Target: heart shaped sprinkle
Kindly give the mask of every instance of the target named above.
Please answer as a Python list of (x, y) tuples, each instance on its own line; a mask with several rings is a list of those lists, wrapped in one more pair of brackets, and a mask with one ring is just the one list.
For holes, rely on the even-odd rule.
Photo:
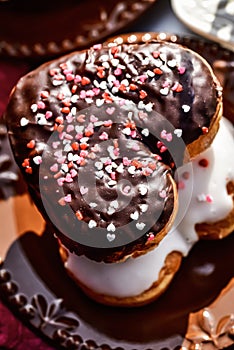
[(137, 229), (142, 231), (144, 229), (145, 225), (146, 224), (142, 222), (140, 223), (136, 223), (136, 227)]
[(109, 242), (110, 242), (114, 241), (116, 237), (115, 234), (111, 233), (113, 234), (109, 233), (106, 235), (106, 236)]
[(91, 229), (97, 226), (97, 225), (96, 221), (92, 220), (90, 220), (88, 224), (88, 227)]
[(130, 218), (134, 220), (138, 220), (139, 216), (139, 214), (136, 210), (135, 212), (130, 214)]
[(84, 195), (88, 192), (88, 188), (84, 186), (81, 186), (80, 188), (80, 192), (83, 196)]
[(174, 132), (174, 133), (179, 139), (182, 135), (182, 129), (175, 129)]

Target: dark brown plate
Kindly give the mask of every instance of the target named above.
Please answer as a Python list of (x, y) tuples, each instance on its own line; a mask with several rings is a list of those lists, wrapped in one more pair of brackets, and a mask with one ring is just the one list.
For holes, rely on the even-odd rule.
[[(9, 250), (0, 268), (0, 295), (7, 304), (18, 316), (22, 320), (40, 336), (51, 342), (54, 346), (63, 347), (67, 349), (132, 350), (178, 350), (183, 346), (183, 350), (192, 349), (204, 349), (200, 346), (209, 346), (209, 349), (220, 349), (219, 339), (226, 335), (226, 341), (224, 346), (234, 344), (233, 323), (229, 324), (230, 328), (219, 327), (214, 330), (209, 322), (196, 339), (188, 339), (188, 346), (183, 345), (187, 335), (188, 321), (191, 314), (206, 307), (216, 300), (219, 294), (234, 276), (234, 234), (220, 241), (200, 241), (193, 248), (188, 257), (184, 258), (182, 266), (165, 294), (152, 304), (137, 309), (115, 308), (100, 305), (87, 298), (77, 287), (65, 272), (60, 259), (55, 241), (48, 228), (44, 229), (43, 224), (36, 211), (28, 201), (27, 195), (16, 195), (8, 205), (8, 214), (16, 215), (17, 220), (15, 232), (13, 236), (8, 222), (1, 226), (2, 233), (7, 232)], [(220, 60), (230, 66), (234, 58), (234, 54), (214, 44), (192, 38), (178, 37), (174, 35), (156, 34), (137, 34), (137, 40), (146, 41), (153, 37), (182, 43), (203, 54), (213, 66)], [(120, 40), (135, 41), (133, 34), (119, 37), (111, 40)], [(233, 303), (230, 303), (229, 313), (225, 319), (233, 319), (234, 311)], [(0, 206), (0, 215), (2, 209), (5, 202), (1, 201)], [(223, 325), (223, 318), (215, 323)], [(230, 112), (229, 119), (234, 118)]]
[(39, 1), (23, 0), (6, 0), (0, 2), (0, 56), (32, 58), (42, 58), (60, 55), (73, 50), (84, 48), (102, 40), (107, 37), (116, 33), (134, 21), (153, 4), (156, 0), (126, 0), (122, 1), (116, 0), (101, 0), (97, 1), (89, 0), (43, 0)]

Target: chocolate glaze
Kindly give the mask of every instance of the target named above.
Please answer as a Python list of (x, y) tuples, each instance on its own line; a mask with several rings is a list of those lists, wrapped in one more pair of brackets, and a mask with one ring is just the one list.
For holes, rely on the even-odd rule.
[[(213, 79), (210, 69), (196, 54), (175, 44), (152, 42), (141, 45), (104, 46), (98, 45), (86, 51), (78, 52), (45, 64), (21, 79), (12, 95), (5, 115), (16, 160), (25, 176), (33, 197), (43, 214), (50, 217), (52, 221), (59, 230), (58, 235), (71, 250), (75, 250), (77, 254), (85, 254), (97, 260), (109, 257), (105, 250), (87, 249), (82, 247), (97, 245), (89, 236), (100, 242), (99, 247), (106, 248), (103, 238), (96, 238), (101, 232), (87, 233), (87, 224), (93, 223), (91, 227), (104, 228), (105, 242), (108, 234), (114, 245), (126, 245), (126, 250), (118, 249), (116, 259), (129, 254), (138, 241), (141, 224), (140, 219), (127, 235), (135, 244), (129, 244), (125, 240), (118, 241), (113, 234), (118, 226), (131, 224), (129, 217), (138, 220), (140, 204), (144, 204), (153, 209), (148, 217), (158, 218), (156, 226), (152, 221), (143, 234), (143, 241), (137, 246), (139, 250), (160, 232), (172, 214), (173, 209), (172, 188), (165, 175), (168, 171), (168, 167), (157, 161), (161, 158), (171, 166), (173, 161), (179, 166), (183, 160), (185, 146), (198, 138), (202, 133), (202, 127), (209, 128), (217, 108), (219, 87)], [(137, 189), (139, 201), (134, 193), (127, 210), (117, 211), (109, 216), (107, 207), (98, 211), (84, 204), (83, 194), (77, 182), (77, 172), (86, 171), (82, 178), (88, 178), (89, 169), (94, 168), (98, 158), (107, 157), (111, 158), (112, 171), (105, 170), (105, 176), (95, 176), (99, 193), (109, 206), (117, 197), (116, 190), (118, 182), (124, 179)], [(145, 199), (139, 187), (139, 183), (144, 186), (146, 180), (151, 200)], [(43, 180), (41, 185), (46, 210), (44, 210), (39, 189), (39, 181), (50, 175), (49, 179)], [(69, 168), (69, 156), (81, 158)], [(69, 212), (71, 207), (79, 219), (71, 220)], [(110, 155), (109, 146), (117, 150), (117, 156)], [(126, 166), (122, 172), (114, 171), (120, 164)], [(124, 164), (124, 157), (139, 164)], [(63, 162), (67, 169), (62, 168), (60, 158), (65, 155)], [(109, 164), (102, 161), (101, 170)], [(182, 132), (182, 138), (176, 134), (175, 130)], [(94, 197), (95, 206), (100, 206), (102, 201), (96, 202)], [(161, 182), (153, 180), (159, 174)], [(165, 152), (164, 148), (168, 148), (172, 156)], [(137, 226), (138, 236), (133, 235)], [(102, 147), (108, 141), (107, 150)], [(123, 196), (125, 204), (128, 195)], [(47, 170), (55, 167), (55, 172)], [(39, 177), (39, 167), (43, 171)], [(63, 222), (68, 224), (68, 228), (63, 226)], [(148, 164), (139, 166), (142, 161)], [(117, 237), (126, 237), (126, 230), (123, 235)], [(149, 223), (145, 218), (143, 225)], [(110, 172), (114, 173), (114, 177), (110, 177)], [(90, 188), (90, 183), (83, 187)], [(78, 230), (80, 238), (76, 239)], [(84, 242), (82, 236), (89, 240)], [(111, 181), (117, 183), (109, 185)], [(57, 180), (63, 183), (58, 185)], [(64, 205), (69, 201), (70, 205)]]
[(22, 182), (22, 177), (16, 164), (15, 163), (7, 135), (7, 130), (5, 124), (0, 124), (0, 200), (6, 199), (16, 194), (21, 194), (26, 191), (26, 187), (23, 181)]

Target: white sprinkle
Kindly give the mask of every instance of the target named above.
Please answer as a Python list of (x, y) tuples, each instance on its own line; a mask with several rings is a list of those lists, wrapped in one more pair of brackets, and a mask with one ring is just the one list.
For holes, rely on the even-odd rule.
[(149, 70), (145, 73), (150, 77), (154, 77), (155, 75), (156, 74), (152, 71)]
[(168, 95), (169, 91), (169, 88), (167, 87), (163, 87), (165, 88), (160, 89), (160, 94), (165, 96)]
[(32, 104), (31, 107), (32, 112), (35, 112), (33, 113), (37, 112), (38, 108), (37, 104)]
[(104, 174), (104, 171), (102, 170), (95, 172), (95, 174), (99, 179), (103, 178)]
[(112, 207), (116, 209), (119, 207), (119, 204), (117, 200), (115, 200), (111, 202), (110, 205)]
[(107, 226), (107, 231), (110, 232), (115, 232), (116, 228), (114, 224), (112, 223)]
[(79, 99), (79, 96), (77, 95), (73, 95), (70, 100), (71, 100), (72, 103), (76, 103)]
[(76, 107), (72, 107), (71, 112), (72, 115), (75, 116), (77, 112), (77, 108)]
[(118, 63), (119, 65), (119, 60), (117, 59), (112, 59), (111, 62), (112, 66), (117, 67)]
[(148, 190), (147, 186), (146, 186), (142, 184), (139, 185), (139, 190), (140, 194), (144, 196), (148, 191)]
[(197, 200), (200, 202), (206, 202), (206, 196), (204, 193), (202, 194), (197, 195)]
[(70, 170), (69, 169), (67, 164), (62, 164), (61, 166), (61, 170), (65, 173), (66, 173)]
[(140, 204), (139, 206), (142, 213), (145, 213), (148, 209), (148, 205), (146, 204)]
[(167, 63), (168, 66), (172, 68), (174, 68), (175, 67), (177, 63), (175, 59), (171, 59), (173, 60), (169, 60)]
[(97, 207), (97, 203), (93, 202), (89, 203), (89, 205), (92, 209), (93, 208)]
[(146, 137), (150, 136), (149, 135), (149, 129), (146, 128), (141, 131), (142, 135), (144, 135)]
[(174, 133), (179, 139), (182, 135), (182, 129), (175, 129), (174, 132)]
[(109, 181), (108, 184), (109, 186), (113, 186), (117, 184), (117, 182), (113, 180)]
[(97, 169), (100, 170), (103, 168), (103, 163), (98, 161), (96, 162), (94, 163), (96, 164), (94, 164)]
[(121, 84), (126, 85), (124, 86), (129, 86), (129, 81), (127, 79), (123, 79), (121, 82)]
[(107, 211), (108, 216), (109, 215), (113, 215), (111, 214), (115, 213), (116, 210), (112, 207), (109, 207)]
[(143, 230), (145, 226), (145, 223), (136, 223), (136, 228), (139, 230)]
[(96, 221), (92, 220), (90, 220), (88, 224), (88, 227), (91, 229), (97, 226), (97, 225)]
[(102, 65), (104, 68), (108, 69), (110, 67), (109, 62), (103, 62)]
[(135, 166), (131, 166), (128, 168), (128, 172), (133, 175), (135, 173), (136, 169), (136, 167)]
[(138, 220), (139, 216), (139, 214), (136, 210), (135, 212), (130, 214), (130, 218), (134, 220)]
[(41, 164), (42, 162), (42, 157), (40, 156), (35, 156), (33, 159), (34, 163), (37, 165)]
[(96, 105), (97, 107), (101, 107), (104, 103), (104, 99), (97, 99), (96, 101)]
[(125, 127), (122, 131), (122, 133), (129, 136), (130, 134), (131, 136), (131, 130), (128, 126), (126, 129)]
[(155, 105), (151, 102), (149, 102), (149, 103), (145, 105), (145, 109), (147, 112), (151, 112), (153, 109), (153, 105)]
[(55, 79), (52, 81), (53, 86), (59, 86), (63, 84), (63, 80), (59, 80)]
[(123, 173), (124, 171), (124, 167), (122, 163), (117, 167), (116, 171), (119, 173)]
[(40, 125), (47, 125), (48, 123), (46, 118), (44, 114), (40, 113), (38, 113), (35, 118), (36, 118), (36, 122)]
[(190, 106), (188, 105), (182, 105), (182, 108), (185, 113), (189, 112), (190, 110)]
[(112, 234), (108, 233), (107, 236), (108, 241), (110, 242), (114, 240), (116, 236), (114, 235), (116, 234)]
[(71, 143), (67, 143), (64, 148), (65, 153), (66, 152), (69, 152), (73, 150), (70, 144)]
[(162, 61), (166, 61), (167, 57), (166, 58), (166, 54), (162, 53), (160, 54), (160, 58)]
[(22, 127), (28, 125), (29, 121), (29, 120), (24, 117), (22, 119), (21, 117), (20, 124)]
[(100, 83), (99, 88), (103, 90), (107, 89), (107, 82), (104, 80)]

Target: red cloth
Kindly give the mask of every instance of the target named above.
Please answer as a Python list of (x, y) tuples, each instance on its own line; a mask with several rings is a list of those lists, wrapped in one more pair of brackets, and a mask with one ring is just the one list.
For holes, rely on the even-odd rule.
[(0, 348), (8, 349), (21, 350), (51, 350), (53, 349), (21, 323), (8, 309), (7, 307), (0, 302)]

